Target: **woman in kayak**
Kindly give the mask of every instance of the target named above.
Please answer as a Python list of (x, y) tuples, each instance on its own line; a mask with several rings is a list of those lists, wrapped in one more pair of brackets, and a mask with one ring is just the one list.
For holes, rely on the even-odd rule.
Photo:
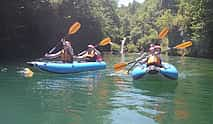
[(160, 45), (156, 44), (158, 45), (153, 45), (151, 48), (153, 49), (151, 53), (147, 59), (147, 65), (149, 66), (150, 65), (154, 65), (160, 67), (162, 67), (160, 53), (161, 53), (161, 49)]
[(77, 58), (83, 58), (85, 61), (90, 62), (102, 61), (104, 59), (102, 59), (100, 51), (99, 51), (95, 48), (96, 47), (92, 45), (88, 45), (88, 49), (78, 54), (79, 57)]
[(62, 50), (61, 50), (58, 52), (53, 54), (49, 54), (47, 53), (46, 52), (45, 57), (52, 59), (56, 58), (61, 57), (61, 59), (64, 63), (68, 62), (71, 63), (73, 62), (73, 58), (74, 54), (73, 49), (70, 42), (66, 40), (63, 38), (61, 41), (63, 46)]
[(161, 48), (159, 44), (153, 45), (155, 44), (150, 44), (149, 52), (148, 55), (145, 53), (142, 54), (141, 57), (137, 58), (139, 59), (135, 59), (137, 60), (135, 61), (140, 60), (139, 62), (142, 64), (147, 63), (147, 66), (152, 65), (159, 66), (157, 67), (162, 67), (160, 54), (161, 52)]

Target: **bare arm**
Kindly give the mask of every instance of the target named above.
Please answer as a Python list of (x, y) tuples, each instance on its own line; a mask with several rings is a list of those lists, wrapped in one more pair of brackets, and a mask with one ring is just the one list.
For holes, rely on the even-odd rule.
[(82, 52), (77, 55), (80, 56), (86, 53), (88, 51), (85, 50), (83, 51)]
[(52, 59), (56, 58), (60, 56), (62, 51), (60, 51), (58, 52), (53, 54), (49, 54), (47, 53), (46, 52), (45, 57)]

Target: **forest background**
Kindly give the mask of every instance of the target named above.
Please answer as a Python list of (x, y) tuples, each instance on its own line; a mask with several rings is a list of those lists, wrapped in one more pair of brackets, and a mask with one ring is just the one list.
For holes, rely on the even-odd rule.
[(176, 51), (171, 54), (177, 55), (183, 52), (187, 55), (197, 57), (204, 57), (213, 58), (213, 0), (145, 0), (142, 4), (134, 0), (126, 6), (118, 6), (118, 0), (31, 0), (18, 0), (14, 1), (2, 0), (0, 7), (0, 14), (1, 18), (0, 23), (0, 39), (1, 43), (0, 48), (0, 59), (14, 59), (26, 57), (30, 57), (30, 58), (42, 56), (47, 51), (56, 45), (57, 42), (64, 36), (65, 36), (70, 25), (77, 21), (81, 22), (81, 29), (75, 34), (68, 37), (72, 44), (76, 53), (86, 48), (89, 43), (95, 44), (106, 37), (110, 37), (114, 44), (105, 48), (101, 48), (99, 49), (118, 51), (120, 50), (120, 45), (123, 38), (126, 37), (126, 43), (125, 52), (139, 52), (142, 47), (147, 48), (149, 44), (156, 41), (158, 33), (165, 27), (169, 27), (169, 33), (167, 37), (163, 39), (161, 45), (163, 49), (173, 46), (182, 42), (190, 40), (193, 42), (193, 46), (189, 49), (182, 51)]

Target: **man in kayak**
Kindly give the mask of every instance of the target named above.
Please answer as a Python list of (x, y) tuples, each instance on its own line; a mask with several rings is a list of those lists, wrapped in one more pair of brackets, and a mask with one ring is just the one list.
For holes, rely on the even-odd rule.
[(74, 54), (73, 49), (70, 42), (66, 40), (65, 41), (65, 37), (64, 39), (63, 37), (61, 41), (63, 46), (62, 50), (61, 50), (58, 52), (53, 54), (49, 54), (47, 53), (46, 52), (45, 57), (52, 59), (56, 58), (61, 57), (61, 60), (65, 63), (70, 62), (68, 63), (72, 63), (73, 62), (73, 58)]
[(88, 49), (78, 54), (79, 57), (77, 58), (83, 58), (85, 61), (90, 62), (102, 61), (104, 59), (102, 59), (100, 51), (99, 51), (95, 48), (96, 47), (92, 45), (88, 45)]

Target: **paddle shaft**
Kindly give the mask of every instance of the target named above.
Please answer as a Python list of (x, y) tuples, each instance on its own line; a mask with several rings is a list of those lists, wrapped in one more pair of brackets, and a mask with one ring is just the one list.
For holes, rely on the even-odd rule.
[(134, 68), (135, 66), (139, 61), (137, 61), (128, 69), (127, 73), (128, 75), (131, 69), (132, 71), (133, 66)]
[(147, 53), (143, 53), (143, 55), (142, 55), (140, 59), (140, 56), (137, 60), (136, 58), (136, 61), (132, 61), (131, 63), (136, 62), (128, 69), (127, 73), (129, 74), (129, 72), (136, 64), (147, 56)]
[(52, 52), (56, 50), (55, 49), (59, 46), (61, 42), (56, 42), (58, 43), (54, 46), (56, 47), (54, 47), (48, 52), (49, 54), (54, 53)]

